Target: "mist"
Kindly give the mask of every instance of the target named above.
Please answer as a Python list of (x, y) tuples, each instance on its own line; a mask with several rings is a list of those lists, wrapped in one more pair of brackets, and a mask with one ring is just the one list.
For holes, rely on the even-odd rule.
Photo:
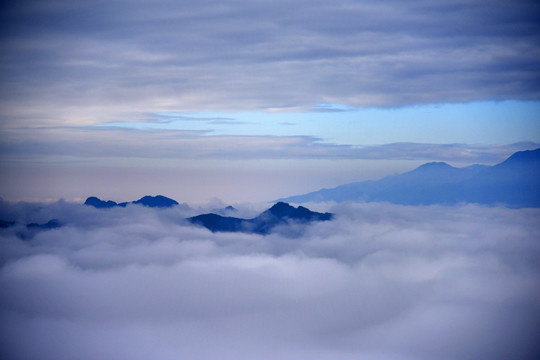
[[(155, 210), (132, 204), (126, 208), (98, 209), (67, 202), (44, 204), (0, 202), (0, 217), (17, 224), (1, 230), (0, 319), (2, 358), (17, 359), (179, 359), (302, 359), (479, 359), (533, 358), (540, 353), (536, 336), (540, 327), (539, 210), (473, 206), (443, 207), (439, 206), (417, 207), (382, 204), (316, 204), (309, 208), (331, 211), (337, 215), (334, 221), (280, 228), (268, 236), (237, 233), (213, 233), (183, 221), (185, 217), (206, 209), (181, 207)], [(28, 240), (17, 235), (25, 222), (44, 222), (53, 216), (65, 224), (61, 228), (40, 231)], [(239, 206), (240, 215), (251, 216), (266, 205)]]

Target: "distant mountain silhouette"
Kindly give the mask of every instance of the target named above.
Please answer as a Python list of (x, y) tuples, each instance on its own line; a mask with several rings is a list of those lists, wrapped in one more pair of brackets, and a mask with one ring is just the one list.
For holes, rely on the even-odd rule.
[(304, 207), (300, 206), (296, 208), (284, 202), (279, 202), (253, 219), (243, 219), (239, 218), (222, 216), (214, 213), (204, 214), (188, 218), (187, 220), (194, 224), (200, 225), (205, 227), (213, 232), (240, 232), (253, 233), (265, 235), (270, 233), (277, 225), (283, 225), (291, 223), (307, 223), (315, 221), (322, 221), (331, 220), (333, 215), (329, 213), (322, 213), (314, 212)]
[(221, 208), (212, 210), (213, 213), (224, 216), (236, 213), (238, 212), (238, 210), (232, 206), (229, 205), (224, 208)]
[[(171, 207), (180, 204), (174, 200), (161, 195), (156, 196), (145, 196), (136, 201), (132, 201), (131, 204), (139, 204), (147, 207), (158, 208)], [(92, 196), (87, 198), (84, 204), (90, 206), (98, 208), (126, 207), (129, 203), (128, 202), (118, 203), (110, 200), (106, 201), (100, 199), (96, 197)]]
[(145, 196), (142, 198), (133, 202), (133, 204), (140, 204), (144, 206), (151, 207), (171, 207), (179, 204), (178, 202), (172, 199), (165, 197), (161, 195), (156, 195), (158, 196)]
[(0, 220), (0, 228), (7, 228), (15, 225), (15, 221), (8, 221), (1, 219)]
[(306, 194), (285, 198), (279, 200), (297, 203), (331, 201), (341, 202), (346, 201), (380, 201), (400, 204), (413, 205), (443, 204), (450, 205), (465, 202), (492, 205), (502, 204), (511, 207), (540, 207), (540, 149), (517, 152), (501, 163), (493, 166), (475, 165), (463, 168), (456, 168), (441, 162), (435, 162), (424, 164), (412, 171), (398, 175), (386, 177), (377, 181), (368, 181), (352, 183), (329, 189), (324, 189)]
[(53, 219), (44, 224), (32, 223), (31, 223), (25, 226), (29, 229), (46, 230), (58, 228), (62, 226), (62, 225), (59, 220), (55, 219)]
[(119, 204), (115, 202), (110, 200), (106, 201), (100, 199), (96, 197), (92, 196), (93, 197), (88, 197), (85, 202), (84, 205), (91, 206), (98, 208), (107, 208), (120, 207), (124, 207), (128, 204), (127, 203), (123, 203)]
[(14, 227), (16, 231), (15, 235), (21, 239), (25, 240), (29, 240), (33, 238), (36, 234), (40, 232), (58, 228), (62, 227), (63, 225), (60, 221), (56, 219), (52, 219), (45, 223), (31, 223), (23, 225), (14, 221), (6, 221), (0, 220), (0, 228), (6, 229), (7, 228)]
[[(53, 219), (51, 220), (50, 220), (46, 223), (41, 224), (37, 223), (30, 223), (25, 226), (27, 230), (46, 230), (58, 228), (63, 226), (63, 224), (57, 219)], [(0, 228), (8, 228), (16, 225), (18, 224), (14, 221), (7, 221), (0, 219)]]

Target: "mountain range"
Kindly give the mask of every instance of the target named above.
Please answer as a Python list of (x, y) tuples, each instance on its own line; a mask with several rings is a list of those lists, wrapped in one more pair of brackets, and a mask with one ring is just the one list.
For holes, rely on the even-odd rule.
[(315, 221), (323, 221), (332, 220), (333, 214), (329, 213), (321, 213), (312, 211), (302, 206), (295, 207), (283, 202), (279, 202), (253, 219), (245, 219), (220, 215), (213, 213), (203, 214), (186, 219), (191, 223), (205, 227), (213, 232), (237, 232), (254, 233), (264, 235), (269, 234), (277, 225), (287, 225), (292, 223), (301, 224), (306, 224)]
[(349, 201), (378, 202), (386, 202), (409, 205), (428, 205), (433, 204), (454, 205), (460, 203), (474, 203), (490, 205), (503, 205), (516, 208), (527, 207), (540, 207), (540, 149), (517, 152), (502, 162), (494, 166), (474, 165), (462, 168), (454, 167), (443, 162), (435, 162), (427, 163), (409, 172), (384, 178), (374, 181), (355, 182), (328, 189), (323, 189), (305, 194), (293, 196), (277, 200), (298, 203), (331, 201), (340, 202)]
[[(330, 220), (333, 215), (329, 213), (322, 213), (314, 212), (302, 206), (296, 208), (284, 202), (278, 202), (270, 208), (254, 218), (247, 219), (225, 216), (237, 211), (234, 207), (228, 206), (222, 209), (217, 209), (212, 212), (191, 217), (186, 219), (188, 222), (205, 227), (213, 232), (240, 232), (261, 234), (265, 235), (269, 233), (278, 225), (284, 225), (292, 223), (301, 224), (305, 224), (314, 221), (321, 221)], [(155, 196), (145, 196), (137, 201), (118, 203), (111, 200), (102, 200), (94, 196), (86, 198), (84, 205), (91, 206), (101, 209), (120, 207), (125, 207), (129, 204), (138, 204), (149, 207), (158, 208), (171, 207), (180, 204), (174, 200), (161, 195)]]
[[(359, 201), (370, 202), (379, 201), (409, 205), (426, 205), (433, 204), (452, 205), (460, 203), (475, 203), (491, 205), (504, 205), (510, 207), (540, 207), (540, 149), (517, 152), (504, 161), (493, 166), (479, 165), (457, 168), (442, 162), (432, 162), (424, 164), (409, 172), (372, 181), (357, 182), (281, 199), (273, 206), (256, 217), (249, 219), (226, 216), (238, 211), (231, 206), (208, 213), (187, 218), (187, 222), (204, 227), (213, 232), (243, 232), (267, 235), (280, 225), (307, 224), (316, 221), (327, 221), (333, 219), (333, 214), (314, 212), (302, 206), (293, 207), (286, 202), (297, 203), (331, 201), (339, 202), (348, 201)], [(119, 203), (109, 200), (102, 200), (93, 196), (86, 199), (84, 205), (102, 209), (118, 207), (125, 207), (131, 203), (153, 208), (167, 208), (180, 205), (177, 201), (161, 195), (156, 196), (145, 196), (136, 201)], [(64, 223), (56, 219), (43, 224), (33, 223), (23, 225), (13, 220), (0, 220), (0, 229), (18, 228), (17, 236), (30, 239), (38, 232), (62, 227)], [(189, 205), (181, 204), (185, 207), (189, 209)]]
[[(202, 226), (213, 232), (237, 232), (254, 233), (264, 235), (271, 233), (279, 225), (306, 224), (316, 221), (325, 221), (333, 219), (333, 214), (329, 213), (321, 213), (312, 211), (302, 206), (294, 207), (286, 203), (279, 202), (256, 217), (249, 219), (245, 219), (221, 215), (220, 214), (235, 212), (238, 211), (231, 206), (221, 209), (216, 210), (217, 213), (209, 213), (191, 217), (186, 219), (191, 224)], [(20, 239), (30, 240), (39, 232), (59, 228), (66, 225), (55, 218), (43, 224), (36, 223), (32, 223), (22, 226), (15, 221), (8, 221), (0, 219), (0, 229), (7, 229), (12, 227), (16, 227), (16, 234)], [(104, 209), (114, 207), (126, 207), (128, 203), (118, 203), (111, 201), (104, 201), (94, 197), (89, 197), (85, 203), (85, 205)], [(140, 202), (132, 202), (142, 204), (151, 207), (170, 207), (171, 202), (163, 200), (169, 198), (145, 196)]]
[(180, 204), (174, 200), (161, 195), (156, 196), (145, 196), (136, 201), (128, 202), (117, 203), (111, 200), (102, 200), (94, 196), (87, 198), (84, 204), (88, 206), (92, 206), (98, 208), (126, 207), (129, 204), (137, 204), (142, 205), (147, 207), (158, 208), (162, 208), (175, 206)]
[(29, 223), (24, 226), (20, 226), (16, 221), (7, 221), (0, 218), (0, 229), (8, 229), (13, 227), (17, 228), (15, 234), (20, 238), (24, 240), (30, 240), (39, 232), (59, 228), (64, 225), (57, 219), (52, 219), (47, 222), (42, 224), (36, 223)]

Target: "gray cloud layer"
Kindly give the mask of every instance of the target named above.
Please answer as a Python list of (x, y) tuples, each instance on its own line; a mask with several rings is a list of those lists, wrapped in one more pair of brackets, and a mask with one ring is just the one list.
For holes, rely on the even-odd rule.
[(349, 159), (445, 161), (467, 163), (494, 163), (502, 161), (516, 151), (529, 150), (540, 147), (540, 144), (533, 142), (523, 142), (501, 145), (488, 144), (484, 145), (475, 145), (459, 143), (449, 144), (435, 144), (406, 142), (366, 146), (344, 145), (326, 142), (314, 136), (243, 136), (227, 135), (217, 136), (198, 131), (172, 130), (139, 130), (116, 128), (67, 128), (17, 129), (0, 132), (0, 151), (5, 160), (45, 160), (57, 157), (82, 158), (113, 158), (190, 159)]
[(126, 112), (213, 110), (255, 110), (279, 108), (309, 108), (319, 103), (340, 103), (355, 106), (395, 106), (411, 104), (506, 99), (539, 99), (539, 68), (538, 70), (540, 9), (536, 1), (459, 0), (431, 1), (394, 1), (379, 3), (352, 1), (248, 1), (238, 0), (218, 3), (205, 1), (111, 1), (4, 2), (1, 13), (1, 92), (3, 115), (12, 117), (52, 119), (66, 123), (111, 120)]
[[(63, 202), (48, 205), (0, 203), (1, 217), (12, 216), (13, 220), (41, 222), (55, 216), (67, 223), (64, 228), (41, 232), (28, 242), (14, 236), (15, 229), (1, 230), (0, 348), (4, 358), (105, 359), (253, 359), (419, 359), (434, 358), (457, 359), (534, 359), (540, 352), (536, 338), (540, 319), (539, 210), (475, 207), (408, 207), (383, 204), (348, 204), (326, 209), (337, 213), (337, 220), (304, 228), (300, 237), (289, 237), (285, 231), (265, 237), (242, 234), (212, 234), (204, 229), (188, 226), (179, 219), (188, 214), (182, 209), (155, 210), (132, 206), (104, 211)], [(259, 209), (240, 209), (247, 214)]]

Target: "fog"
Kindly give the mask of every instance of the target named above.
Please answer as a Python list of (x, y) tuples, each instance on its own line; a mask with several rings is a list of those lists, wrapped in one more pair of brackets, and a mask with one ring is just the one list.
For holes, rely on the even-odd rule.
[[(126, 208), (97, 209), (63, 201), (51, 204), (9, 203), (0, 200), (0, 219), (17, 223), (0, 231), (0, 357), (7, 359), (400, 359), (535, 359), (540, 353), (537, 336), (540, 329), (540, 210), (465, 205), (454, 207), (431, 206), (417, 207), (382, 204), (310, 204), (309, 209), (336, 213), (333, 221), (279, 228), (269, 236), (235, 233), (213, 233), (182, 221), (185, 217), (214, 209), (216, 204), (203, 208), (178, 207), (159, 210), (130, 205)], [(23, 239), (26, 223), (44, 223), (55, 217), (65, 226), (57, 229), (38, 231)], [(239, 217), (251, 217), (266, 208), (267, 204), (237, 205)]]

